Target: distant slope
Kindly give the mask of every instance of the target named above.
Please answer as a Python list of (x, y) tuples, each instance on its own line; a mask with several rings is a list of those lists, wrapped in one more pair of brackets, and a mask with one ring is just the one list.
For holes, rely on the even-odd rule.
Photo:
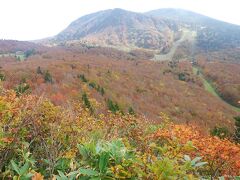
[(24, 51), (32, 49), (36, 49), (37, 50), (45, 48), (41, 46), (41, 45), (25, 41), (8, 40), (0, 40), (0, 53), (13, 53), (19, 51)]
[(79, 46), (83, 45), (89, 47), (97, 46), (104, 47), (112, 47), (121, 50), (130, 51), (135, 49), (142, 50), (148, 50), (153, 52), (157, 55), (162, 55), (175, 52), (170, 49), (177, 47), (173, 45), (178, 42), (179, 39), (183, 39), (184, 31), (188, 31), (189, 35), (194, 34), (190, 43), (186, 40), (177, 46), (181, 47), (188, 43), (187, 47), (193, 47), (192, 41), (194, 42), (194, 46), (198, 52), (209, 52), (233, 49), (240, 47), (240, 26), (220, 21), (200, 14), (185, 10), (179, 9), (161, 9), (152, 11), (145, 13), (137, 13), (120, 9), (109, 9), (84, 16), (74, 21), (64, 30), (54, 37), (42, 40), (43, 44), (53, 45), (74, 46)]
[(157, 19), (143, 14), (127, 11), (120, 9), (112, 9), (108, 10), (102, 11), (81, 17), (72, 23), (63, 31), (57, 35), (53, 40), (58, 43), (73, 41), (72, 42), (80, 41), (83, 43), (104, 46), (110, 46), (121, 47), (130, 49), (141, 48), (165, 51), (171, 47), (177, 26), (173, 23), (169, 23), (169, 21)]
[(144, 14), (154, 17), (158, 17), (160, 19), (170, 20), (181, 26), (192, 29), (192, 30), (197, 31), (197, 44), (200, 49), (207, 51), (213, 51), (221, 49), (230, 48), (235, 48), (240, 46), (240, 26), (213, 19), (203, 15), (189, 11), (180, 9), (174, 9), (168, 8), (170, 9), (162, 9), (151, 11)]

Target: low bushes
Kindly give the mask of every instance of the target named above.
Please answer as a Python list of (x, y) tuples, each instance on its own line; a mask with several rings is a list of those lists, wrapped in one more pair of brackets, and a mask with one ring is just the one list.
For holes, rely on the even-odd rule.
[(206, 136), (200, 133), (196, 128), (183, 125), (175, 125), (169, 122), (169, 119), (165, 115), (161, 115), (162, 123), (155, 125), (151, 124), (145, 119), (136, 115), (135, 116), (110, 113), (106, 115), (96, 115), (92, 116), (91, 113), (83, 108), (81, 103), (72, 103), (71, 106), (62, 108), (54, 105), (47, 99), (25, 94), (18, 97), (14, 91), (7, 91), (3, 89), (0, 93), (0, 176), (1, 179), (18, 179), (43, 178), (48, 179), (52, 178), (61, 179), (188, 179), (215, 178), (223, 176), (235, 176), (240, 174), (240, 147), (226, 139), (222, 140), (217, 137)]

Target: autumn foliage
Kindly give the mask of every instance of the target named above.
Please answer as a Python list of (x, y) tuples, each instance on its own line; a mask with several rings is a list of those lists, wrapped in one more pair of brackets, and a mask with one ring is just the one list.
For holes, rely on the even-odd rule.
[(201, 177), (206, 177), (235, 176), (240, 174), (239, 169), (240, 146), (226, 139), (222, 140), (216, 137), (211, 137), (203, 134), (194, 127), (172, 124), (170, 119), (164, 114), (160, 115), (162, 123), (158, 124), (154, 124), (139, 116), (123, 115), (118, 113), (114, 114), (110, 113), (106, 115), (101, 114), (92, 116), (88, 109), (83, 108), (84, 106), (82, 102), (74, 102), (66, 108), (53, 105), (48, 99), (31, 95), (25, 95), (17, 96), (15, 92), (1, 89), (0, 104), (1, 131), (0, 138), (0, 160), (1, 178), (44, 178), (71, 178), (84, 177), (88, 179), (93, 178), (99, 178), (104, 179), (115, 178), (161, 179), (182, 178), (198, 179)]
[(132, 59), (132, 55), (118, 51), (113, 51), (109, 48), (103, 49), (92, 48), (86, 49), (56, 47), (40, 49), (25, 61), (19, 63), (12, 57), (1, 57), (0, 62), (0, 122), (0, 179), (115, 179), (205, 179), (225, 177), (234, 178), (239, 175), (240, 149), (239, 145), (231, 139), (221, 139), (209, 135), (210, 129), (225, 126), (230, 135), (234, 130), (234, 124), (233, 117), (239, 115), (230, 106), (213, 96), (204, 89), (201, 79), (193, 73), (192, 64), (187, 61), (177, 62), (156, 62), (141, 60), (136, 60), (138, 56)]
[(180, 144), (184, 144), (191, 141), (196, 150), (192, 155), (198, 155), (202, 156), (207, 163), (208, 161), (207, 170), (210, 176), (222, 175), (239, 175), (240, 171), (240, 145), (236, 145), (236, 144), (226, 139), (222, 140), (217, 137), (207, 136), (200, 133), (196, 127), (191, 127), (184, 125), (178, 125), (170, 124), (167, 128), (157, 131), (151, 138), (163, 138), (170, 142), (174, 140), (178, 140)]
[(48, 97), (54, 105), (68, 106), (69, 101), (80, 100), (85, 92), (90, 99), (94, 99), (102, 105), (96, 108), (96, 113), (106, 113), (109, 108), (108, 99), (118, 106), (121, 111), (127, 113), (130, 107), (138, 114), (144, 116), (153, 121), (159, 121), (159, 112), (163, 112), (169, 115), (174, 122), (195, 124), (201, 127), (208, 132), (216, 126), (223, 126), (232, 131), (234, 124), (233, 118), (238, 114), (232, 110), (232, 108), (210, 94), (205, 90), (200, 79), (192, 72), (192, 64), (187, 61), (175, 62), (155, 62), (138, 59), (132, 60), (127, 60), (126, 56), (121, 56), (113, 51), (102, 51), (102, 49), (91, 49), (84, 51), (84, 49), (65, 49), (56, 47), (31, 56), (25, 62), (16, 62), (16, 60), (5, 57), (0, 59), (1, 73), (5, 78), (3, 85), (6, 89), (12, 89), (21, 83), (24, 77), (30, 88), (26, 91), (34, 95)]
[(222, 62), (217, 61), (207, 62), (202, 60), (200, 61), (199, 59), (199, 64), (202, 69), (204, 76), (213, 84), (216, 89), (216, 90), (221, 97), (229, 103), (237, 107), (240, 107), (240, 67), (239, 63), (235, 62)]

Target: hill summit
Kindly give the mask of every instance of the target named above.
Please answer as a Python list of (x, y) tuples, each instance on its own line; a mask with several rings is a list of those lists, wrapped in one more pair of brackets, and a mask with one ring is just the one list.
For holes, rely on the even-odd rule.
[(176, 24), (172, 23), (172, 24), (168, 21), (159, 19), (142, 14), (128, 11), (121, 9), (112, 9), (108, 10), (102, 11), (84, 16), (71, 23), (67, 28), (56, 36), (55, 39), (57, 42), (76, 41), (81, 41), (81, 43), (85, 43), (90, 44), (104, 46), (115, 46), (125, 48), (137, 48), (154, 49), (163, 50), (171, 46), (171, 43), (177, 28)]
[[(116, 8), (118, 9), (110, 9), (86, 15), (72, 22), (68, 27), (53, 38), (48, 39), (48, 43), (67, 45), (84, 45), (91, 46), (112, 47), (123, 50), (129, 51), (135, 49), (145, 49), (158, 52), (156, 53), (168, 53), (173, 48), (175, 43), (180, 39), (184, 42), (189, 40), (184, 38), (188, 32), (187, 37), (192, 36), (190, 39), (194, 39), (194, 45), (197, 45), (198, 49), (206, 51), (213, 51), (223, 49), (235, 48), (240, 46), (240, 26), (235, 25), (217, 20), (200, 14), (185, 10), (179, 9), (161, 9), (143, 13), (138, 13)], [(192, 34), (196, 34), (193, 37)]]

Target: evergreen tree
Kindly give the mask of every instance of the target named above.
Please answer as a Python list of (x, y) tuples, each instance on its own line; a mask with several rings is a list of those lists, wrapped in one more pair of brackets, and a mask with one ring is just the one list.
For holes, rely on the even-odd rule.
[(5, 79), (5, 75), (0, 73), (0, 81), (5, 81), (6, 77)]
[(104, 88), (101, 87), (100, 90), (101, 95), (103, 96), (105, 93)]
[(35, 49), (31, 49), (24, 52), (26, 58), (28, 58), (30, 56), (35, 54)]
[(119, 111), (120, 111), (120, 109), (117, 103), (114, 103), (112, 100), (108, 99), (107, 104), (108, 108), (111, 112), (115, 113)]
[(135, 115), (135, 112), (132, 107), (129, 107), (128, 112), (130, 115)]
[(183, 73), (182, 73), (178, 74), (178, 76), (179, 80), (184, 81), (186, 81), (186, 75)]
[(225, 127), (214, 127), (214, 129), (212, 129), (210, 133), (212, 136), (216, 136), (222, 139), (227, 138), (229, 136), (229, 132), (227, 128)]
[(86, 82), (85, 83), (89, 81), (86, 79), (84, 74), (80, 74), (79, 76), (78, 74), (78, 78), (80, 78), (82, 82)]
[(94, 82), (90, 82), (89, 85), (89, 86), (93, 88), (93, 89), (96, 88), (96, 84)]
[(82, 96), (82, 100), (84, 104), (85, 107), (89, 109), (91, 113), (93, 113), (93, 109), (90, 102), (86, 93), (84, 92)]
[(53, 83), (53, 80), (51, 75), (48, 70), (47, 72), (46, 70), (45, 76), (44, 74), (44, 79), (46, 83)]

